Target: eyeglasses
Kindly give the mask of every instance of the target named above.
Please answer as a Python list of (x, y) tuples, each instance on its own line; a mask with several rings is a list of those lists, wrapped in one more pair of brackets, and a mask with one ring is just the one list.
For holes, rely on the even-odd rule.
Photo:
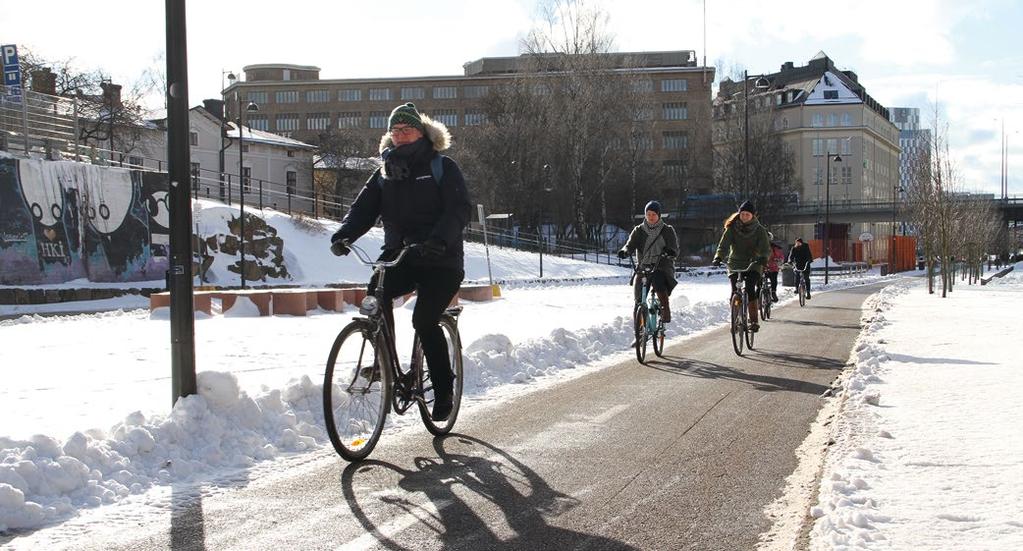
[(399, 135), (409, 135), (418, 130), (417, 128), (410, 126), (403, 127), (394, 127), (389, 130), (389, 133), (394, 136)]

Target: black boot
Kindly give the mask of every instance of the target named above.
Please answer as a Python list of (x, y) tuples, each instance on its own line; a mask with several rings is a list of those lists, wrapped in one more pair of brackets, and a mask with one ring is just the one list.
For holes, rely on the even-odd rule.
[(435, 400), (431, 416), (433, 420), (438, 422), (447, 420), (453, 408), (453, 400), (451, 392), (446, 394), (435, 394)]
[(671, 313), (668, 293), (664, 291), (655, 291), (661, 307), (660, 314), (661, 321), (666, 324), (671, 321)]

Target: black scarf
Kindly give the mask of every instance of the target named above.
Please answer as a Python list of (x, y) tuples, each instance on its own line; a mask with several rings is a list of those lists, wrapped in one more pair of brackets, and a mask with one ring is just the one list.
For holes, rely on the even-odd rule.
[(384, 164), (382, 175), (386, 180), (404, 180), (410, 176), (410, 167), (428, 161), (430, 155), (433, 151), (433, 144), (424, 137), (412, 143), (397, 147), (386, 148), (381, 154)]

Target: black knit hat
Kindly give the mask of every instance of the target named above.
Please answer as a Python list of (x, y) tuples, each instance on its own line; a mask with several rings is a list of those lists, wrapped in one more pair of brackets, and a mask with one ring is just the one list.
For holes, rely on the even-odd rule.
[(388, 122), (388, 128), (392, 128), (397, 124), (405, 124), (418, 129), (424, 132), (424, 126), (421, 117), (414, 104), (410, 102), (396, 107), (391, 113)]
[(645, 211), (652, 211), (660, 215), (661, 213), (661, 206), (659, 202), (655, 200), (652, 200), (647, 203), (645, 207)]
[(738, 210), (739, 212), (746, 211), (750, 212), (752, 214), (756, 214), (756, 210), (752, 202), (748, 200), (746, 200), (739, 206)]

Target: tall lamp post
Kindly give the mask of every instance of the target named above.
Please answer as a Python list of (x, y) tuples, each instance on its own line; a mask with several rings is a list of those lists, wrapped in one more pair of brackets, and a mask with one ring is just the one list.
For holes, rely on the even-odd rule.
[(830, 151), (827, 152), (826, 171), (826, 194), (825, 225), (823, 235), (825, 242), (825, 286), (829, 281), (830, 253), (830, 188), (831, 182), (830, 163), (833, 159), (836, 163), (843, 161), (838, 153), (832, 158)]
[[(742, 191), (743, 199), (747, 199), (749, 175), (749, 109), (748, 94), (749, 96), (748, 84), (750, 77), (748, 71), (744, 70), (743, 85), (744, 109), (744, 170)], [(770, 86), (768, 80), (762, 75), (752, 75), (755, 79), (754, 86), (754, 90), (758, 91), (767, 89)]]
[[(246, 180), (243, 175), (244, 168), (243, 161), (244, 146), (243, 141), (244, 117), (246, 112), (254, 112), (258, 111), (258, 105), (250, 101), (244, 110), (242, 108), (242, 103), (240, 94), (237, 88), (235, 92), (238, 120), (239, 173), (240, 230), (240, 244), (239, 249), (241, 258), (240, 267), (240, 283), (243, 290), (246, 286), (245, 269), (245, 192)], [(237, 80), (236, 76), (232, 73), (228, 75), (228, 82), (233, 85)]]
[(544, 201), (546, 200), (548, 192), (552, 191), (551, 183), (551, 168), (549, 164), (544, 164), (542, 168), (544, 172), (544, 181), (542, 189), (543, 192), (540, 196), (540, 204), (539, 215), (540, 213), (538, 242), (540, 254), (539, 271), (539, 277), (543, 279), (543, 251), (546, 241), (544, 233)]

